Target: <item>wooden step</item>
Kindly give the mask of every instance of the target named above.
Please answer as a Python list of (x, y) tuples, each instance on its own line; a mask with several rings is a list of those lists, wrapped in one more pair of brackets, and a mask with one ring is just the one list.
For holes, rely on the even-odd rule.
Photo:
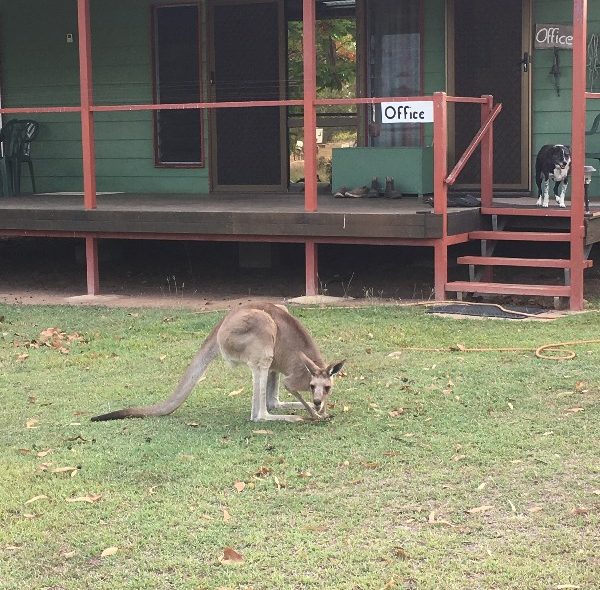
[(553, 242), (566, 242), (570, 241), (570, 233), (541, 232), (527, 231), (474, 231), (469, 233), (469, 239), (488, 240), (517, 241), (530, 241)]
[[(504, 266), (527, 267), (560, 268), (569, 268), (571, 262), (567, 259), (544, 259), (509, 257), (479, 256), (463, 256), (457, 258), (458, 264), (480, 265), (491, 266)], [(584, 268), (590, 268), (593, 264), (593, 260), (584, 260)]]
[(555, 217), (566, 218), (570, 217), (570, 209), (563, 208), (521, 207), (481, 207), (481, 213), (484, 214), (494, 215), (515, 216), (548, 217)]
[(446, 283), (445, 287), (446, 291), (472, 293), (504, 294), (511, 295), (529, 295), (559, 297), (566, 297), (570, 296), (570, 286), (554, 285), (542, 285), (520, 284), (479, 282), (459, 281)]

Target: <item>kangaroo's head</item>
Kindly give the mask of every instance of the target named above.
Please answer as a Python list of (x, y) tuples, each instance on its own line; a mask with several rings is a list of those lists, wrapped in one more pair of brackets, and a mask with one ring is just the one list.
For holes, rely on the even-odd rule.
[(326, 414), (327, 400), (330, 394), (333, 383), (333, 376), (337, 374), (342, 368), (346, 360), (344, 360), (333, 363), (325, 367), (320, 367), (305, 355), (303, 355), (304, 363), (310, 376), (309, 388), (312, 394), (312, 400), (317, 413), (322, 415)]

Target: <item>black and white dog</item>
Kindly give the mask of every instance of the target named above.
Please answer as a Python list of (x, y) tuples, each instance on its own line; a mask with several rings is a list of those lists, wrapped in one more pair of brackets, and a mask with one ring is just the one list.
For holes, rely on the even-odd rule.
[[(561, 144), (545, 145), (541, 147), (537, 155), (536, 162), (536, 182), (538, 189), (538, 195), (537, 206), (549, 207), (549, 188), (550, 180), (554, 180), (554, 193), (556, 201), (560, 207), (565, 208), (565, 197), (567, 190), (570, 172), (571, 160), (571, 153), (569, 147)], [(545, 186), (542, 194), (542, 182)]]

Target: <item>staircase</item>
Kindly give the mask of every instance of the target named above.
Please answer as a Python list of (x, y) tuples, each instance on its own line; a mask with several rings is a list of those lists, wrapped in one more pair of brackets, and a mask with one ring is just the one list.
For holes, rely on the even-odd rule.
[[(469, 232), (469, 240), (481, 240), (481, 256), (463, 256), (456, 259), (459, 264), (469, 265), (469, 281), (453, 281), (446, 284), (446, 291), (457, 293), (459, 299), (466, 293), (534, 296), (553, 297), (556, 306), (561, 298), (569, 298), (571, 294), (570, 279), (571, 260), (567, 258), (535, 258), (535, 254), (545, 253), (544, 243), (570, 242), (570, 211), (566, 209), (549, 209), (543, 210), (536, 208), (482, 207), (481, 213), (491, 221), (491, 230)], [(550, 268), (562, 270), (561, 284), (511, 283), (486, 281), (493, 274), (493, 267), (528, 267), (533, 269)], [(532, 257), (517, 257), (495, 256), (494, 252), (498, 243), (504, 241), (523, 242), (522, 252), (531, 253)], [(589, 248), (585, 253), (584, 269), (592, 266), (592, 261), (587, 259)], [(545, 231), (537, 231), (541, 227)], [(547, 230), (548, 225), (553, 229)], [(550, 217), (552, 221), (546, 221)]]

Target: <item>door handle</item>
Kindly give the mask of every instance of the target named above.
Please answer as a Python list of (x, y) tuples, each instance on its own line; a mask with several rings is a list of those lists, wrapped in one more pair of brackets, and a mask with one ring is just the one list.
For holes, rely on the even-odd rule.
[(210, 74), (209, 79), (209, 83), (212, 85), (216, 84), (215, 83), (215, 75), (214, 71), (211, 71)]
[(523, 72), (528, 72), (529, 70), (529, 66), (531, 62), (531, 57), (529, 53), (528, 52), (524, 52), (523, 56), (520, 62), (519, 61), (519, 65), (521, 65)]

